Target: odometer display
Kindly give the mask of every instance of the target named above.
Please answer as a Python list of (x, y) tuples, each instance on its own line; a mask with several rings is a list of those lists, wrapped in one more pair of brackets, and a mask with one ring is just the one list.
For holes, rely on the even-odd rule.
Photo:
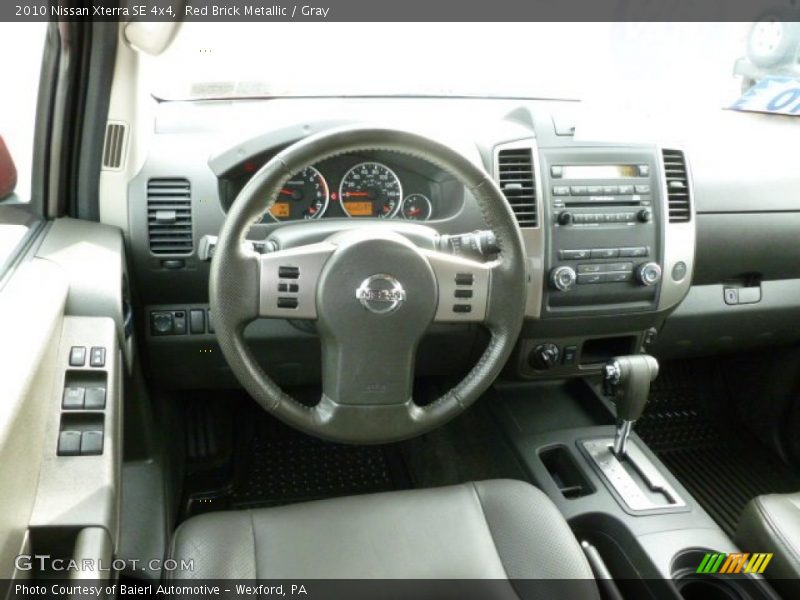
[(310, 219), (320, 218), (326, 211), (329, 201), (329, 190), (327, 182), (317, 169), (313, 167), (308, 167), (296, 174), (283, 186), (269, 211), (272, 218), (279, 221)]
[(345, 173), (340, 186), (340, 195), (341, 205), (345, 213), (351, 217), (366, 217), (389, 218), (395, 216), (399, 209), (403, 196), (401, 184), (396, 174), (390, 169), (384, 165), (376, 162), (365, 162), (356, 165)]

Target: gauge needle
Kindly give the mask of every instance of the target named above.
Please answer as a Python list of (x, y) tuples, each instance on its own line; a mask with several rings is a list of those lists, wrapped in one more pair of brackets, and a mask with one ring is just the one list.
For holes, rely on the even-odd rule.
[(369, 196), (369, 192), (363, 191), (365, 192), (358, 192), (353, 191), (349, 192), (345, 192), (346, 197), (365, 197)]
[(279, 193), (283, 195), (290, 195), (290, 197), (293, 193), (293, 191), (287, 188), (282, 188)]
[(409, 215), (414, 216), (415, 216), (421, 213), (421, 209), (417, 207), (413, 207), (408, 211)]

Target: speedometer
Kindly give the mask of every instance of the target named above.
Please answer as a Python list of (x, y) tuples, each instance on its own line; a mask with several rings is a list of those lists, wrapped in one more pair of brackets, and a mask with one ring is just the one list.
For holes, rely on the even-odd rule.
[(318, 170), (313, 167), (308, 167), (294, 175), (279, 191), (278, 195), (268, 213), (277, 221), (283, 221), (303, 219), (317, 219), (325, 213), (329, 202), (329, 190), (327, 182)]
[(396, 214), (399, 209), (403, 196), (400, 180), (394, 172), (384, 165), (376, 162), (365, 162), (356, 165), (346, 172), (341, 182), (339, 192), (342, 208), (349, 217), (367, 217), (390, 218)]

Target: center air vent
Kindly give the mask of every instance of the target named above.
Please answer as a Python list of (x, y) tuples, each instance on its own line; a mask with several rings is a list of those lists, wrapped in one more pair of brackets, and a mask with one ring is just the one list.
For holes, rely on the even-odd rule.
[(691, 217), (691, 201), (686, 163), (684, 153), (679, 150), (663, 149), (663, 155), (668, 201), (669, 222), (689, 222)]
[(502, 149), (498, 154), (498, 183), (517, 218), (519, 225), (524, 228), (538, 227), (538, 219), (532, 149), (528, 148)]
[(161, 255), (183, 255), (193, 253), (193, 244), (190, 183), (185, 179), (171, 179), (163, 178), (149, 180), (147, 186), (147, 209), (149, 242), (151, 253)]

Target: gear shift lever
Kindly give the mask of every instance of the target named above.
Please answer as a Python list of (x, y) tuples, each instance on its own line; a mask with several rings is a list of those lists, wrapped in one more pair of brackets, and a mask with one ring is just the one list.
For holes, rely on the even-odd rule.
[(606, 394), (615, 402), (617, 419), (613, 450), (618, 459), (623, 460), (626, 455), (626, 445), (634, 423), (641, 415), (647, 402), (651, 383), (658, 376), (659, 366), (657, 361), (654, 357), (646, 355), (617, 356), (606, 365), (604, 372), (604, 382)]

